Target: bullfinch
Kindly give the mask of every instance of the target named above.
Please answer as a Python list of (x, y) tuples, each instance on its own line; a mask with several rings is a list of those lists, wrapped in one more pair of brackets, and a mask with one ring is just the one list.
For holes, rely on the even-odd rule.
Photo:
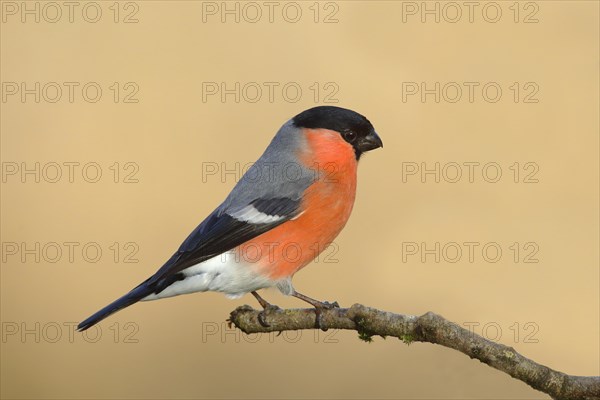
[[(336, 303), (321, 302), (297, 292), (292, 285), (292, 277), (329, 245), (344, 227), (351, 213), (355, 199), (358, 161), (364, 153), (383, 146), (382, 141), (367, 118), (351, 110), (332, 106), (320, 106), (303, 111), (284, 124), (279, 130), (260, 158), (248, 169), (227, 197), (183, 242), (179, 248), (156, 273), (123, 296), (77, 325), (80, 332), (87, 329), (114, 313), (139, 301), (155, 300), (188, 293), (211, 291), (221, 292), (234, 299), (251, 292), (266, 312), (272, 306), (256, 292), (262, 288), (277, 287), (283, 294), (294, 296), (315, 306), (317, 328), (321, 310), (333, 307)], [(260, 322), (267, 325), (265, 314), (261, 314)]]

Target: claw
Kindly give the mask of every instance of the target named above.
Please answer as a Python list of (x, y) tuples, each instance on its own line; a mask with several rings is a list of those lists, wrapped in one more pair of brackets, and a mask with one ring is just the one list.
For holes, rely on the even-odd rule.
[(315, 309), (315, 313), (316, 317), (315, 322), (315, 328), (320, 329), (326, 332), (328, 328), (322, 327), (321, 322), (321, 318), (322, 310), (327, 310), (340, 307), (337, 301), (330, 303), (326, 301), (322, 302), (311, 298), (295, 291), (294, 291), (292, 295), (312, 305)]
[(315, 328), (324, 331), (325, 333), (328, 329), (327, 327), (323, 327), (321, 321), (322, 323), (322, 311), (340, 307), (337, 301), (335, 301), (332, 303), (325, 301), (326, 302), (322, 302), (317, 306), (315, 306), (315, 312), (316, 316), (315, 323)]
[(264, 327), (270, 327), (270, 324), (267, 323), (265, 317), (266, 319), (265, 311), (267, 310), (263, 309), (258, 315), (258, 318), (257, 318), (260, 324)]
[(268, 304), (258, 315), (258, 322), (264, 327), (269, 327), (271, 326), (266, 320), (267, 315), (271, 312), (275, 312), (280, 310), (279, 306)]
[(316, 314), (315, 323), (315, 328), (323, 331), (327, 331), (329, 329), (325, 327), (322, 327), (321, 323), (322, 319), (322, 312), (323, 308), (319, 308), (315, 307), (315, 316)]
[(332, 302), (332, 303), (325, 301), (323, 302), (322, 303), (322, 308), (327, 309), (339, 308), (340, 307), (337, 301)]

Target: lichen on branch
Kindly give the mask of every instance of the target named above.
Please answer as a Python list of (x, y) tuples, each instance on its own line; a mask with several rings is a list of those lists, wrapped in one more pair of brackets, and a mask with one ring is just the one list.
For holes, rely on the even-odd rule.
[[(321, 329), (357, 330), (360, 339), (370, 342), (374, 336), (395, 337), (408, 344), (415, 342), (427, 342), (452, 348), (526, 383), (533, 388), (545, 393), (558, 400), (600, 400), (600, 377), (592, 376), (572, 376), (549, 368), (519, 354), (514, 348), (490, 341), (432, 312), (419, 316), (397, 314), (383, 311), (355, 303), (351, 308), (335, 308), (322, 311), (320, 325)], [(228, 321), (247, 334), (294, 330), (315, 329), (315, 309), (272, 309), (265, 315), (268, 326), (260, 323), (259, 318), (260, 311), (246, 305), (233, 310)]]

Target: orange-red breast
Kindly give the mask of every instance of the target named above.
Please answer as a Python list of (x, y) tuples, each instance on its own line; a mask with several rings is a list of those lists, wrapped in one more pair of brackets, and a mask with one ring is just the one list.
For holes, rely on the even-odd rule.
[(251, 292), (265, 308), (270, 305), (255, 292), (260, 289), (276, 286), (281, 292), (307, 301), (319, 310), (332, 305), (309, 298), (299, 293), (293, 288), (291, 280), (294, 274), (309, 263), (334, 240), (345, 225), (351, 213), (355, 197), (358, 161), (363, 153), (383, 145), (372, 125), (365, 117), (351, 110), (329, 106), (321, 106), (306, 110), (285, 123), (279, 130), (263, 154), (239, 181), (225, 200), (190, 234), (177, 251), (155, 274), (126, 294), (79, 324), (78, 329), (85, 330), (117, 311), (139, 301), (159, 299), (192, 292), (219, 291), (234, 299)]

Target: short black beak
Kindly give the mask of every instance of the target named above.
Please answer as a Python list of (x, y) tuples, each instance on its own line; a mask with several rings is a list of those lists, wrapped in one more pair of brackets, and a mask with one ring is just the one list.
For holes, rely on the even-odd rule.
[(381, 139), (374, 130), (373, 132), (360, 139), (356, 145), (360, 152), (364, 152), (372, 150), (378, 148), (383, 147), (383, 143)]

